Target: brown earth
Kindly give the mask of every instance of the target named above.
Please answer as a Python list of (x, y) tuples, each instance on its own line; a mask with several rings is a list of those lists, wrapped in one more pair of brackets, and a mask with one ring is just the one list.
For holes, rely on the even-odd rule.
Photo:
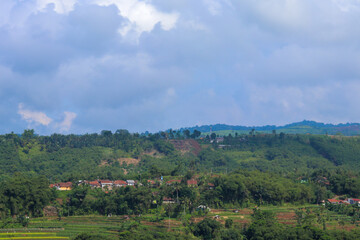
[(116, 160), (121, 164), (126, 163), (128, 165), (132, 164), (136, 166), (140, 161), (140, 159), (130, 158), (120, 158)]
[(43, 209), (43, 213), (45, 217), (51, 217), (58, 216), (58, 211), (56, 207), (52, 206), (47, 206)]
[[(140, 159), (130, 158), (119, 158), (115, 160), (118, 161), (121, 166), (124, 162), (125, 163), (128, 165), (132, 164), (136, 166), (140, 161)], [(100, 164), (99, 166), (105, 166), (109, 165), (108, 161), (107, 160), (103, 160)]]
[(141, 154), (142, 155), (148, 155), (152, 157), (159, 158), (164, 155), (160, 154), (157, 150), (150, 150), (152, 151), (148, 151)]
[(169, 142), (173, 144), (175, 148), (183, 154), (186, 153), (193, 153), (194, 155), (198, 155), (201, 150), (201, 146), (200, 145), (196, 140), (192, 139), (188, 139), (186, 140), (169, 140)]
[(296, 216), (294, 212), (280, 212), (282, 213), (277, 213), (276, 215), (279, 220), (295, 220), (295, 216)]

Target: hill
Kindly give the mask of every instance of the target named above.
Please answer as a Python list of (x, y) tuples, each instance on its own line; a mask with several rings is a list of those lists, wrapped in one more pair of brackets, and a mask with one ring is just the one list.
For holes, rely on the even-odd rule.
[(186, 129), (192, 131), (197, 130), (203, 133), (203, 135), (210, 134), (210, 132), (214, 132), (218, 135), (223, 136), (230, 134), (234, 135), (236, 133), (241, 134), (245, 134), (249, 133), (253, 128), (256, 132), (263, 133), (272, 133), (274, 130), (278, 132), (288, 133), (295, 134), (327, 134), (332, 135), (341, 134), (347, 136), (354, 136), (360, 134), (360, 123), (332, 124), (327, 124), (313, 121), (303, 120), (305, 121), (293, 123), (282, 126), (269, 125), (263, 126), (242, 126), (221, 124), (209, 125), (198, 126), (179, 129), (182, 131)]
[(0, 136), (0, 175), (2, 179), (17, 172), (44, 175), (51, 181), (70, 181), (82, 179), (135, 179), (165, 176), (185, 175), (189, 170), (195, 173), (207, 172), (222, 173), (243, 169), (276, 173), (292, 177), (312, 174), (313, 172), (324, 169), (328, 171), (343, 170), (357, 172), (360, 166), (358, 159), (360, 152), (360, 137), (335, 136), (274, 133), (268, 134), (264, 133), (227, 136), (221, 139), (222, 142), (213, 141), (209, 138), (188, 139), (183, 135), (171, 138), (165, 134), (141, 135), (122, 130), (114, 132), (104, 131), (100, 134), (66, 135), (36, 136), (32, 130), (26, 130), (22, 135), (8, 134)]

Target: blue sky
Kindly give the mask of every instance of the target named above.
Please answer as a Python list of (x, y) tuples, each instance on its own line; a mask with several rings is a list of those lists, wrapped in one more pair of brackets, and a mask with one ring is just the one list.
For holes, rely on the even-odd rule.
[(246, 0), (25, 0), (0, 0), (0, 133), (19, 132), (31, 127), (39, 134), (64, 133), (90, 133), (105, 130), (127, 129), (133, 132), (155, 131), (197, 125), (223, 123), (237, 125), (280, 125), (305, 119), (331, 123), (360, 122), (360, 27), (360, 0)]

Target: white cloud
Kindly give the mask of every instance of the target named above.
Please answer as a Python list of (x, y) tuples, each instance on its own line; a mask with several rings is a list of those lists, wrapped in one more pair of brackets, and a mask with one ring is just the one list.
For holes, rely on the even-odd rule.
[[(77, 114), (73, 112), (69, 112), (65, 111), (64, 114), (65, 115), (63, 121), (59, 122), (55, 122), (43, 112), (37, 111), (32, 111), (28, 109), (25, 109), (23, 103), (18, 104), (18, 113), (21, 117), (24, 120), (30, 124), (41, 125), (45, 126), (51, 129), (55, 129), (60, 131), (61, 132), (66, 132), (70, 130), (73, 122), (74, 120), (77, 116)], [(35, 126), (30, 126), (33, 127)]]
[(63, 121), (61, 123), (57, 125), (61, 132), (65, 132), (69, 131), (72, 125), (73, 121), (77, 116), (77, 114), (73, 112), (64, 112), (65, 116)]
[(352, 10), (359, 10), (359, 5), (360, 1), (358, 0), (350, 0), (346, 1), (342, 0), (332, 0), (332, 2), (336, 4), (340, 10), (344, 12), (348, 12)]
[(128, 19), (129, 23), (123, 26), (119, 31), (123, 36), (127, 35), (130, 31), (135, 31), (139, 37), (142, 32), (148, 32), (152, 31), (156, 24), (160, 23), (161, 28), (164, 30), (170, 30), (174, 28), (179, 16), (178, 13), (164, 13), (159, 11), (152, 5), (148, 1), (130, 0), (95, 0), (96, 4), (102, 6), (106, 6), (115, 5), (119, 10), (119, 15)]
[(219, 1), (215, 0), (203, 0), (204, 3), (208, 9), (208, 10), (212, 16), (213, 15), (216, 16), (216, 15), (220, 15), (222, 10), (222, 6)]
[(70, 12), (74, 9), (74, 5), (76, 4), (77, 0), (37, 0), (37, 9), (40, 11), (44, 10), (48, 5), (49, 4), (54, 4), (54, 11), (60, 14), (66, 14)]
[(40, 124), (46, 126), (48, 126), (53, 120), (46, 115), (45, 113), (36, 111), (32, 111), (27, 109), (24, 109), (24, 107), (22, 103), (21, 102), (18, 106), (18, 114), (20, 114), (22, 118), (23, 119), (29, 123), (33, 123)]
[(203, 4), (205, 5), (207, 9), (210, 13), (210, 14), (214, 16), (221, 15), (222, 15), (224, 5), (225, 6), (232, 8), (233, 8), (233, 6), (231, 2), (231, 0), (203, 0)]

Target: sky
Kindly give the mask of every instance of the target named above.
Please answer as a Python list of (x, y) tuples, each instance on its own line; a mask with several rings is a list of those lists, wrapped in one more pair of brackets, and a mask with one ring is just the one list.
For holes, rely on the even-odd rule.
[(92, 133), (107, 130), (127, 129), (131, 132), (155, 131), (200, 125), (221, 123), (235, 125), (281, 125), (306, 119), (329, 123), (360, 122), (360, 0), (352, 0), (175, 0), (0, 0), (0, 133), (21, 133), (26, 129), (34, 129), (37, 134), (48, 135), (53, 133), (74, 134)]

